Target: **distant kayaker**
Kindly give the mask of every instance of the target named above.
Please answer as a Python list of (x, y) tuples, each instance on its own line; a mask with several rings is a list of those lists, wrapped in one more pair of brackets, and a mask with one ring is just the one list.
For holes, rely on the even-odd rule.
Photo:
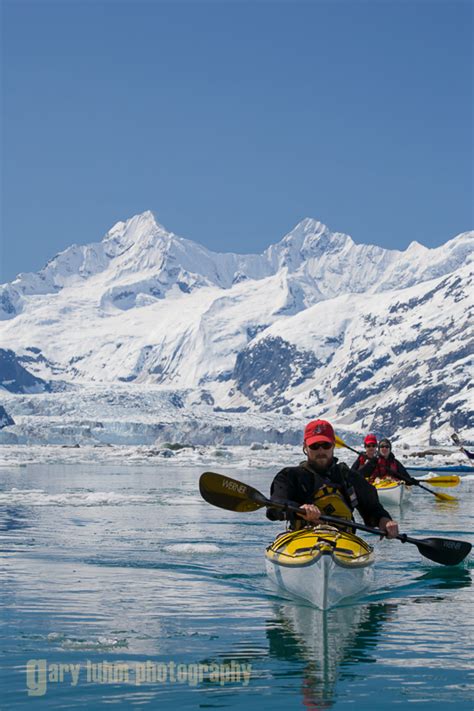
[(413, 483), (413, 479), (400, 461), (396, 459), (392, 451), (391, 441), (386, 438), (382, 438), (379, 443), (377, 455), (369, 460), (359, 469), (359, 473), (363, 475), (371, 484), (376, 480), (388, 479), (399, 480), (403, 481), (409, 485)]
[(474, 452), (472, 452), (468, 450), (463, 446), (462, 445), (460, 440), (457, 434), (453, 433), (451, 437), (454, 442), (459, 448), (461, 452), (466, 455), (469, 459), (474, 460)]
[(377, 451), (377, 438), (375, 434), (369, 433), (364, 439), (365, 453), (360, 453), (356, 460), (352, 463), (351, 469), (355, 471), (359, 470), (367, 461), (372, 459), (376, 457)]
[(311, 524), (318, 524), (320, 515), (324, 514), (351, 520), (353, 510), (357, 509), (366, 525), (380, 528), (390, 539), (398, 535), (398, 525), (380, 503), (376, 489), (357, 471), (351, 471), (347, 465), (339, 462), (334, 456), (335, 438), (334, 430), (330, 423), (324, 420), (313, 420), (305, 427), (303, 450), (307, 457), (299, 466), (283, 468), (275, 477), (271, 486), (271, 500), (280, 503), (287, 503), (301, 508), (301, 515), (270, 508), (266, 509), (269, 520), (289, 520), (291, 528), (295, 529), (303, 527), (303, 519)]

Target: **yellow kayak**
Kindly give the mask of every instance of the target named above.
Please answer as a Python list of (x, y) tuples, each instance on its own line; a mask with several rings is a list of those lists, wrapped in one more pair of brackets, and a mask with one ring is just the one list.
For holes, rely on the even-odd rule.
[(399, 480), (385, 478), (383, 479), (375, 479), (373, 484), (377, 490), (379, 498), (382, 504), (400, 506), (407, 501), (411, 492), (411, 488)]
[(369, 587), (372, 582), (374, 557), (373, 548), (362, 539), (352, 533), (344, 532), (332, 527), (323, 525), (317, 527), (282, 533), (267, 547), (265, 556), (267, 573), (272, 581), (291, 594), (308, 601), (316, 607), (326, 609), (336, 606), (341, 602), (360, 593)]

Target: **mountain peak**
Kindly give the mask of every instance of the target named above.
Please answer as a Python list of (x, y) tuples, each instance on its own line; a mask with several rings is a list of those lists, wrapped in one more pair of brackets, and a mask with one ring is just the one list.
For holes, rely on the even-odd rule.
[(304, 218), (288, 233), (276, 244), (268, 248), (266, 252), (271, 263), (279, 268), (286, 266), (292, 271), (300, 266), (303, 261), (319, 258), (328, 253), (336, 253), (347, 247), (355, 245), (352, 238), (345, 234), (331, 231), (325, 224), (312, 218)]
[(312, 218), (307, 217), (302, 220), (288, 233), (284, 236), (281, 242), (297, 241), (299, 240), (304, 241), (309, 236), (314, 238), (332, 234), (328, 227), (324, 223)]
[(154, 215), (150, 210), (135, 215), (125, 221), (118, 221), (104, 236), (102, 242), (119, 242), (123, 245), (127, 244), (129, 246), (139, 241), (142, 237), (156, 232), (168, 234), (162, 225), (157, 222)]
[(419, 252), (424, 252), (428, 251), (428, 248), (427, 248), (419, 242), (415, 240), (412, 240), (406, 249), (406, 253)]

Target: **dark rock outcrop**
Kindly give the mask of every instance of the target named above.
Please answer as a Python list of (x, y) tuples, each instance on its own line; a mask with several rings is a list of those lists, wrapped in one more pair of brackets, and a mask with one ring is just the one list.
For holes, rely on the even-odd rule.
[(10, 426), (15, 424), (14, 420), (11, 417), (6, 411), (3, 406), (0, 405), (0, 429), (4, 428), (5, 427)]
[(48, 382), (33, 375), (21, 365), (14, 351), (5, 349), (0, 349), (0, 389), (3, 388), (12, 393), (24, 393), (47, 392), (51, 391), (51, 387)]

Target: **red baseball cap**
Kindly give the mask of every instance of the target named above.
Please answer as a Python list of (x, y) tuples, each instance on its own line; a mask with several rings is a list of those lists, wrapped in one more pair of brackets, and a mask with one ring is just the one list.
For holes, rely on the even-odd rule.
[(324, 420), (314, 420), (307, 424), (304, 433), (304, 444), (308, 446), (318, 442), (328, 442), (335, 445), (335, 434), (332, 425), (328, 422)]
[(364, 441), (364, 445), (370, 444), (374, 444), (377, 445), (377, 439), (375, 434), (369, 434), (365, 437)]

